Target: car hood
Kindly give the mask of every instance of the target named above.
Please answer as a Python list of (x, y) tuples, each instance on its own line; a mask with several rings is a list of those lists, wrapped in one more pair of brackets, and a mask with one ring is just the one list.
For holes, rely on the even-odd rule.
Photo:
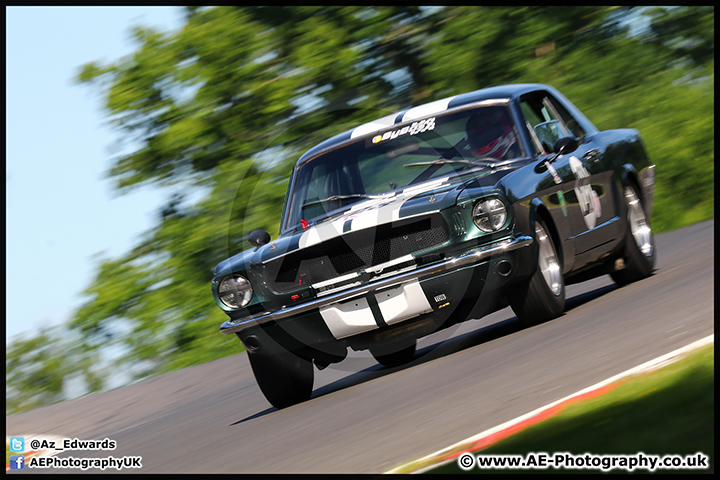
[(355, 203), (347, 209), (310, 224), (306, 228), (290, 231), (265, 245), (242, 252), (218, 264), (213, 271), (215, 275), (225, 274), (244, 270), (254, 265), (262, 264), (291, 252), (318, 244), (346, 234), (413, 217), (440, 211), (456, 204), (458, 197), (463, 190), (469, 187), (490, 187), (511, 170), (507, 170), (490, 174), (484, 171), (476, 172), (433, 180), (416, 185), (376, 198), (372, 198)]

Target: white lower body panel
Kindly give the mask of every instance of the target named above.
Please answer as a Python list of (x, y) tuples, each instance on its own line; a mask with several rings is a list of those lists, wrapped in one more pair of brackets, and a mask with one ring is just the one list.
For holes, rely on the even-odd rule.
[[(336, 340), (379, 328), (365, 296), (355, 299), (325, 307), (320, 309), (320, 314)], [(414, 281), (374, 294), (384, 321), (388, 325), (395, 324), (433, 310), (426, 298), (418, 281)]]

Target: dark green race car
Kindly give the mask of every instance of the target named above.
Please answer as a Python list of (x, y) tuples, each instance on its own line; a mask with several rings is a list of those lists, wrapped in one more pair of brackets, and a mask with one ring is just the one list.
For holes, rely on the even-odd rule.
[(291, 176), (282, 217), (280, 236), (273, 242), (265, 231), (252, 231), (249, 241), (255, 247), (218, 264), (212, 284), (215, 301), (231, 318), (220, 327), (223, 333), (236, 333), (245, 346), (259, 386), (271, 404), (280, 409), (311, 397), (314, 370), (345, 359), (348, 349), (368, 349), (381, 365), (394, 366), (413, 360), (417, 338), (509, 305), (525, 326), (560, 316), (565, 308), (565, 285), (609, 273), (620, 286), (651, 275), (655, 261), (654, 241), (649, 222), (655, 177), (638, 131), (627, 128), (600, 132), (578, 109), (553, 87), (536, 83), (494, 87), (451, 97), (380, 118), (318, 144), (299, 159)]

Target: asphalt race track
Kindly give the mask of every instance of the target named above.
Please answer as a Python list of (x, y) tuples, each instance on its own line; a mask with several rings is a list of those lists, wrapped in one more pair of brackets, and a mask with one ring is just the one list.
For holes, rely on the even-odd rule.
[(64, 452), (59, 457), (142, 456), (143, 473), (382, 473), (398, 465), (436, 451), (713, 333), (714, 301), (714, 220), (657, 236), (658, 263), (653, 277), (618, 289), (608, 276), (568, 287), (566, 314), (555, 320), (521, 331), (510, 308), (421, 340), (418, 360), (399, 368), (382, 368), (365, 352), (352, 352), (345, 362), (317, 372), (312, 400), (281, 411), (269, 406), (256, 385), (244, 353), (102, 393), (5, 418), (8, 436), (41, 433), (71, 438), (116, 440), (117, 447), (114, 451)]

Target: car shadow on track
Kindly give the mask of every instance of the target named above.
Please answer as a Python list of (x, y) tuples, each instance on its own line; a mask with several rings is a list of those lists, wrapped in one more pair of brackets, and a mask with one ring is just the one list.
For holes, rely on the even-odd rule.
[(233, 426), (241, 424), (254, 419), (262, 417), (268, 414), (278, 410), (277, 408), (273, 407), (269, 407), (269, 408), (240, 420), (236, 421), (228, 426)]
[[(505, 319), (467, 333), (441, 340), (417, 350), (416, 358), (412, 362), (396, 367), (384, 367), (377, 364), (347, 376), (317, 389), (313, 394), (314, 398), (376, 378), (418, 365), (513, 334), (524, 329), (511, 309), (507, 308), (495, 313), (504, 315)], [(567, 299), (564, 315), (579, 307), (605, 295), (618, 288), (615, 284), (600, 286), (592, 290), (575, 295)]]
[(313, 392), (313, 398), (315, 398), (377, 378), (392, 374), (398, 371), (414, 367), (437, 359), (514, 333), (522, 329), (521, 325), (514, 316), (505, 319), (476, 330), (436, 342), (419, 349), (414, 360), (404, 365), (393, 367), (387, 367), (377, 364), (337, 380), (322, 387)]
[(565, 309), (564, 312), (566, 314), (579, 307), (605, 295), (619, 288), (616, 284), (612, 283), (594, 289), (592, 290), (575, 295), (566, 299)]
[[(406, 364), (395, 367), (386, 367), (376, 364), (348, 375), (316, 389), (309, 401), (340, 390), (347, 388), (409, 368), (470, 348), (516, 333), (524, 329), (509, 307), (494, 314), (504, 319), (478, 329), (452, 337), (439, 340), (418, 350), (414, 360)], [(617, 289), (615, 284), (601, 286), (592, 290), (580, 293), (567, 298), (564, 315), (579, 307), (605, 295)], [(236, 425), (268, 414), (279, 409), (271, 407), (231, 424)], [(442, 333), (438, 331), (435, 335)]]

